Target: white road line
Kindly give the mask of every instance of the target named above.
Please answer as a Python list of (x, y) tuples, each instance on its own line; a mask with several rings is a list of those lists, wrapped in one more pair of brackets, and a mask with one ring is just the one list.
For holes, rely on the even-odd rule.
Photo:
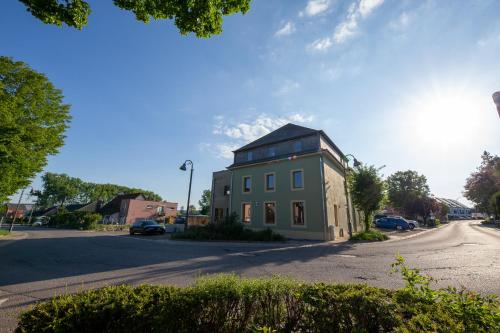
[(1, 305), (7, 301), (9, 299), (7, 298), (3, 299), (0, 299), (0, 305)]

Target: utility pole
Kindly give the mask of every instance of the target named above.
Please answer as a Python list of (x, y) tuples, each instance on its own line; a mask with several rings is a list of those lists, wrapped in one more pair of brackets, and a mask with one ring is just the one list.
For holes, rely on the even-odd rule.
[(16, 209), (14, 213), (14, 217), (11, 223), (11, 225), (9, 231), (10, 232), (12, 232), (15, 221), (17, 217), (17, 213), (23, 196), (24, 192), (25, 189), (23, 187), (21, 194), (19, 198), (18, 205), (17, 203)]

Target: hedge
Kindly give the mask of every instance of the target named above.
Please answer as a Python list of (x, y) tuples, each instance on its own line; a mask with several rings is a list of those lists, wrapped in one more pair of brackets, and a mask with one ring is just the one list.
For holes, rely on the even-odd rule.
[(279, 277), (251, 279), (230, 275), (216, 275), (199, 279), (193, 286), (183, 288), (168, 286), (112, 286), (71, 295), (63, 295), (38, 304), (22, 314), (16, 332), (205, 332), (498, 332), (500, 328), (499, 302), (491, 297), (483, 297), (471, 292), (448, 290), (433, 291), (421, 285), (417, 289), (412, 282), (407, 281), (407, 287), (395, 291), (358, 284), (347, 284), (302, 283), (286, 278)]
[(49, 226), (65, 228), (77, 229), (86, 230), (91, 230), (96, 229), (98, 223), (102, 218), (102, 216), (96, 213), (85, 212), (81, 211), (77, 211), (75, 212), (65, 212), (59, 213), (51, 217), (49, 221)]

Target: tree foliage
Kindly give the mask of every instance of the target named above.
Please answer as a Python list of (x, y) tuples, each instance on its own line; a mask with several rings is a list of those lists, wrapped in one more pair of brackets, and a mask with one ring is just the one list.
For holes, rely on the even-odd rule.
[(49, 207), (55, 205), (62, 205), (66, 203), (81, 204), (92, 202), (97, 200), (108, 201), (120, 193), (141, 193), (149, 200), (159, 201), (163, 199), (156, 193), (136, 188), (131, 188), (124, 186), (112, 184), (98, 184), (89, 182), (85, 182), (78, 178), (69, 176), (65, 174), (47, 173), (42, 177), (43, 189), (38, 195), (38, 199), (37, 203), (42, 207)]
[(47, 164), (47, 156), (56, 154), (58, 150), (64, 143), (64, 133), (70, 121), (69, 105), (63, 103), (63, 96), (61, 91), (55, 88), (46, 76), (33, 70), (26, 63), (14, 61), (11, 58), (0, 56), (0, 195), (0, 203), (21, 188), (27, 186), (32, 178)]
[(423, 175), (419, 175), (416, 171), (410, 170), (405, 171), (399, 171), (388, 177), (386, 181), (387, 185), (387, 189), (388, 199), (394, 207), (406, 210), (411, 208), (420, 199), (428, 197), (430, 191), (428, 186), (426, 177)]
[(367, 232), (370, 228), (371, 220), (373, 213), (377, 211), (381, 206), (385, 198), (384, 189), (384, 183), (379, 174), (379, 170), (374, 166), (368, 166), (361, 164), (352, 171), (349, 176), (349, 187), (354, 206), (359, 210), (363, 212), (364, 218), (365, 229)]
[(210, 213), (211, 195), (211, 191), (207, 189), (203, 191), (201, 198), (198, 203), (199, 203), (200, 207), (200, 214), (204, 215), (208, 215)]
[(494, 156), (486, 151), (484, 151), (481, 157), (482, 161), (480, 165), (475, 172), (474, 172), (467, 178), (465, 186), (464, 196), (471, 201), (475, 203), (478, 209), (489, 213), (494, 211), (494, 207), (492, 204), (492, 198), (496, 192), (500, 191), (500, 157), (494, 154)]
[[(205, 38), (222, 33), (223, 16), (239, 13), (245, 14), (250, 8), (250, 0), (113, 0), (114, 4), (121, 9), (133, 12), (137, 20), (147, 23), (152, 19), (157, 20), (172, 19), (182, 35), (186, 35), (191, 32), (195, 33), (197, 37)], [(83, 0), (20, 0), (31, 14), (47, 24), (54, 24), (60, 26), (64, 23), (71, 27), (81, 29), (87, 25), (91, 9), (87, 1)]]

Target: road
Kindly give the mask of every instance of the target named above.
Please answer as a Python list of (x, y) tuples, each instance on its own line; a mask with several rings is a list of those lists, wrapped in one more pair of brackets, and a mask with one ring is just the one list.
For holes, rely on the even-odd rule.
[(436, 230), (421, 233), (412, 238), (376, 243), (328, 243), (294, 242), (281, 244), (215, 243), (171, 241), (161, 236), (131, 236), (114, 233), (97, 233), (65, 230), (41, 229), (23, 231), (24, 238), (13, 240), (0, 238), (0, 332), (11, 332), (15, 327), (18, 313), (29, 304), (59, 294), (114, 284), (166, 284), (185, 285), (191, 283), (198, 275), (222, 272), (234, 272), (248, 276), (269, 276), (275, 274), (285, 275), (308, 281), (343, 282), (355, 282), (390, 288), (402, 287), (401, 277), (389, 274), (390, 266), (398, 252), (406, 258), (410, 266), (418, 267), (436, 279), (436, 285), (440, 287), (448, 286), (465, 287), (484, 293), (500, 294), (500, 230), (483, 226), (476, 221), (456, 221)]

